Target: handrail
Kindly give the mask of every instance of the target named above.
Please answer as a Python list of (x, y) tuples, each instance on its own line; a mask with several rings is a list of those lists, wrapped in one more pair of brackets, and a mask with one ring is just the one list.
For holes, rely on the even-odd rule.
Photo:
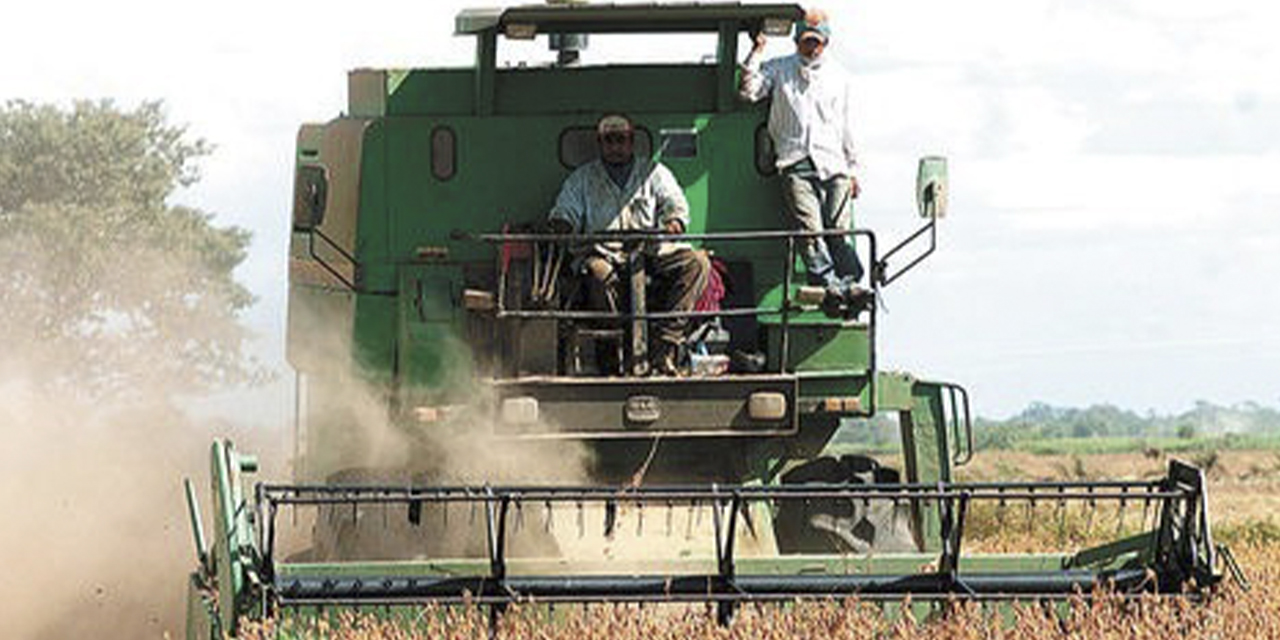
[(941, 430), (949, 432), (956, 445), (950, 447), (953, 465), (961, 466), (971, 461), (975, 451), (975, 443), (968, 391), (959, 384), (948, 382), (925, 381), (921, 382), (938, 387), (943, 394), (942, 399), (944, 404), (940, 409), (944, 424), (940, 425)]
[[(791, 295), (797, 239), (843, 236), (861, 236), (867, 239), (871, 263), (876, 264), (877, 241), (874, 232), (864, 229), (814, 231), (794, 230), (772, 230), (729, 232), (671, 234), (665, 232), (627, 231), (600, 233), (474, 233), (458, 230), (450, 233), (453, 240), (484, 242), (488, 244), (557, 242), (582, 245), (604, 242), (624, 243), (623, 250), (629, 252), (643, 251), (645, 244), (659, 242), (785, 240), (787, 245), (782, 272), (782, 300), (779, 305), (723, 309), (712, 311), (593, 311), (546, 309), (508, 309), (506, 287), (510, 265), (500, 250), (498, 257), (499, 284), (493, 316), (498, 319), (612, 320), (622, 322), (667, 319), (684, 319), (778, 315), (781, 320), (781, 342), (779, 350), (779, 369), (784, 373), (788, 370), (790, 315), (810, 310), (792, 303)], [(873, 303), (868, 324), (870, 342), (868, 372), (871, 382), (871, 409), (875, 404), (875, 335), (876, 313)], [(879, 282), (869, 279), (873, 295), (878, 291)]]
[[(623, 242), (720, 241), (787, 240), (788, 247), (783, 284), (789, 284), (794, 264), (794, 243), (795, 239), (843, 236), (859, 236), (867, 238), (871, 262), (876, 265), (877, 242), (873, 231), (863, 229), (852, 230), (792, 231), (765, 230), (761, 231), (678, 234), (630, 231), (613, 233), (488, 233), (478, 234), (457, 230), (451, 233), (451, 240), (478, 241), (490, 244), (542, 242), (565, 242), (575, 244), (591, 244), (603, 242)], [(524, 310), (507, 310), (505, 302), (505, 287), (500, 287), (497, 296), (498, 305), (494, 312), (499, 317), (521, 318), (608, 319), (623, 321), (642, 319), (663, 319), (760, 315), (787, 314), (805, 311), (790, 304), (790, 290), (784, 288), (784, 303), (777, 307), (759, 307), (701, 312), (651, 312), (647, 313), (615, 312)], [(500, 279), (505, 281), (508, 264), (499, 257)], [(878, 291), (880, 284), (871, 278), (870, 282), (873, 292)], [(623, 249), (629, 251), (642, 251), (642, 245)], [(872, 325), (876, 315), (872, 307)]]
[[(308, 241), (307, 246), (309, 256), (331, 275), (352, 292), (358, 292), (355, 280), (358, 279), (360, 265), (354, 256), (318, 229), (314, 228), (307, 230)], [(352, 265), (353, 279), (349, 280), (333, 267), (315, 251), (315, 240), (317, 236)]]
[(475, 233), (459, 230), (451, 232), (450, 239), (462, 241), (471, 240), (489, 243), (547, 241), (579, 242), (584, 244), (613, 241), (671, 241), (690, 240), (694, 241), (711, 240), (757, 240), (855, 235), (869, 237), (874, 250), (874, 232), (866, 229), (833, 230), (816, 231), (796, 230), (767, 230), (727, 232), (669, 234), (664, 232), (627, 231), (600, 233)]

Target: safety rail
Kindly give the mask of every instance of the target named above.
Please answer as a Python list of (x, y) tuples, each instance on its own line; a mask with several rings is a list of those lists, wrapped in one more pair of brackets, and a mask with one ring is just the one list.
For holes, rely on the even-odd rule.
[(968, 393), (965, 388), (954, 382), (935, 383), (943, 392), (944, 409), (941, 414), (948, 424), (941, 426), (942, 431), (950, 434), (952, 459), (952, 463), (957, 466), (965, 465), (972, 460), (975, 450), (974, 434)]
[[(936, 250), (937, 242), (937, 222), (936, 218), (931, 217), (929, 222), (922, 226), (886, 252), (882, 259), (878, 261), (873, 261), (873, 268), (872, 279), (883, 286), (887, 286), (922, 262)], [(906, 265), (890, 273), (889, 268), (889, 262), (892, 257), (912, 244), (927, 233), (929, 242), (928, 246), (918, 255), (908, 261)]]
[[(417, 602), (470, 603), (500, 606), (519, 601), (558, 602), (624, 601), (653, 602), (703, 601), (719, 603), (721, 620), (727, 620), (738, 602), (837, 596), (939, 598), (951, 595), (982, 598), (1064, 598), (1105, 586), (1119, 593), (1178, 593), (1191, 581), (1204, 588), (1217, 582), (1203, 490), (1203, 474), (1197, 469), (1173, 460), (1167, 478), (1151, 481), (964, 483), (861, 485), (711, 486), (659, 486), (624, 489), (614, 487), (480, 486), (424, 487), (307, 485), (258, 485), (256, 495), (265, 565), (272, 566), (276, 521), (281, 508), (364, 506), (402, 507), (410, 524), (423, 525), (426, 505), (443, 508), (446, 524), (449, 504), (483, 510), (488, 570), (479, 574), (360, 575), (293, 572), (271, 579), (277, 604), (285, 606), (342, 602), (365, 604), (403, 604)], [(754, 531), (753, 506), (774, 507), (789, 500), (859, 502), (888, 501), (895, 505), (937, 505), (940, 516), (935, 548), (913, 573), (884, 573), (862, 571), (816, 574), (743, 571), (737, 553), (738, 530)], [(713, 517), (714, 573), (614, 575), (510, 575), (507, 531), (529, 511), (540, 509), (549, 528), (556, 507), (576, 509), (580, 528), (587, 504), (602, 512), (605, 536), (617, 528), (621, 512), (632, 509), (643, 518), (643, 509), (709, 509)], [(1027, 527), (1044, 524), (1029, 511), (1038, 504), (1062, 508), (1072, 502), (1094, 510), (1109, 502), (1122, 520), (1115, 534), (1131, 534), (1123, 525), (1125, 505), (1144, 504), (1138, 533), (1063, 557), (1053, 568), (983, 570), (962, 552), (966, 526), (978, 504), (989, 504), (987, 515), (1018, 501), (1028, 503)]]
[[(667, 312), (536, 310), (507, 308), (503, 294), (509, 273), (509, 262), (499, 253), (499, 298), (495, 315), (499, 318), (526, 319), (588, 319), (624, 321), (658, 319), (727, 317), (737, 315), (780, 315), (784, 323), (788, 315), (807, 311), (803, 306), (792, 303), (790, 287), (793, 279), (797, 239), (843, 236), (862, 236), (867, 238), (872, 263), (876, 262), (877, 243), (873, 232), (863, 229), (851, 230), (801, 231), (763, 231), (674, 234), (635, 231), (585, 234), (565, 233), (516, 233), (474, 234), (455, 232), (452, 237), (457, 240), (471, 239), (491, 244), (520, 243), (562, 243), (566, 245), (586, 245), (600, 243), (622, 243), (627, 254), (643, 251), (648, 243), (680, 242), (786, 240), (787, 248), (782, 275), (784, 296), (782, 305), (706, 311)], [(881, 283), (871, 280), (872, 289), (877, 291)]]
[[(489, 311), (496, 320), (604, 320), (631, 326), (653, 320), (778, 316), (779, 322), (778, 373), (790, 373), (791, 322), (794, 315), (815, 310), (815, 306), (798, 304), (793, 298), (793, 284), (798, 240), (851, 235), (866, 238), (871, 265), (878, 265), (876, 236), (872, 231), (864, 229), (849, 230), (795, 231), (772, 230), (733, 232), (670, 234), (662, 232), (630, 231), (582, 234), (574, 233), (500, 233), (478, 234), (456, 231), (452, 235), (453, 240), (472, 240), (498, 245), (496, 270), (498, 274), (495, 308)], [(779, 275), (783, 297), (778, 305), (730, 308), (702, 311), (653, 311), (631, 308), (615, 311), (572, 310), (556, 308), (514, 309), (506, 298), (512, 261), (507, 249), (513, 245), (529, 244), (532, 257), (540, 256), (540, 245), (549, 243), (563, 253), (566, 247), (603, 243), (620, 243), (630, 265), (633, 258), (653, 243), (674, 242), (743, 242), (780, 240), (785, 242), (786, 248)], [(869, 346), (867, 368), (869, 402), (865, 414), (870, 415), (876, 411), (876, 383), (877, 361), (876, 336), (877, 315), (874, 301), (869, 305), (867, 326)], [(549, 257), (534, 264), (534, 293), (546, 287), (539, 281), (557, 277), (564, 258)], [(878, 299), (881, 283), (873, 276), (869, 281), (872, 298)], [(873, 267), (872, 274), (881, 273), (880, 269)], [(542, 273), (551, 268), (551, 274)]]

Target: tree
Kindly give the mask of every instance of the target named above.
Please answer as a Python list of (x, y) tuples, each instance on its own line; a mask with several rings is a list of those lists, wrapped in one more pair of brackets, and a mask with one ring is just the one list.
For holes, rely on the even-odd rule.
[(1198, 431), (1195, 423), (1187, 421), (1180, 424), (1179, 425), (1176, 430), (1176, 436), (1181, 439), (1191, 439), (1196, 437)]
[(243, 350), (249, 334), (237, 317), (254, 299), (233, 277), (233, 270), (245, 259), (250, 236), (243, 228), (213, 226), (211, 213), (169, 202), (177, 190), (199, 180), (195, 161), (212, 150), (204, 140), (189, 140), (184, 127), (168, 124), (160, 102), (148, 102), (128, 111), (109, 101), (76, 101), (70, 108), (10, 100), (0, 108), (0, 293), (0, 322), (10, 346), (0, 352), (0, 374), (19, 372), (45, 386), (95, 400), (160, 391), (201, 392), (252, 379), (260, 368)]

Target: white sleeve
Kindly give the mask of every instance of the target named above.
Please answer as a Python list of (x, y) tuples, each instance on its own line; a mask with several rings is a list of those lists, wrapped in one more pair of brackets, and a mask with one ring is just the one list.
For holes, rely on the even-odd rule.
[(739, 98), (748, 102), (756, 102), (768, 95), (772, 88), (773, 82), (771, 65), (761, 65), (752, 51), (740, 66), (741, 76), (739, 87)]
[(549, 215), (549, 219), (563, 220), (569, 223), (575, 231), (585, 232), (585, 193), (581, 171), (575, 171), (564, 182)]
[(664, 225), (671, 220), (679, 220), (682, 224), (683, 228), (688, 229), (690, 221), (689, 208), (686, 198), (680, 185), (668, 168), (660, 164), (653, 171), (654, 190), (656, 198), (657, 218), (660, 225)]

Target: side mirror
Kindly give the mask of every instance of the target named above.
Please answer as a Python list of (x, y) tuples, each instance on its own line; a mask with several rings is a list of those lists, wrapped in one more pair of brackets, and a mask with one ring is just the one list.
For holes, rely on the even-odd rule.
[(945, 157), (939, 156), (927, 156), (920, 159), (916, 187), (917, 203), (920, 217), (929, 218), (943, 218), (947, 212), (948, 192), (947, 162)]

